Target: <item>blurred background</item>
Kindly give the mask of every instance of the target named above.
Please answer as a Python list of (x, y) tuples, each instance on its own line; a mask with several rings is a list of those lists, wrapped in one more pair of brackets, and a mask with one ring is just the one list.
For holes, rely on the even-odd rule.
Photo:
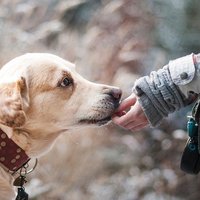
[[(200, 46), (200, 0), (170, 0), (166, 1), (160, 0), (0, 0), (0, 66), (17, 56), (29, 52), (47, 52), (55, 54), (77, 64), (77, 71), (86, 78), (92, 81), (118, 86), (123, 89), (123, 98), (130, 95), (132, 86), (137, 78), (163, 66), (170, 60), (194, 52), (199, 52)], [(112, 124), (104, 127), (86, 129), (71, 133), (67, 133), (59, 138), (53, 149), (46, 155), (39, 160), (39, 165), (29, 178), (26, 189), (32, 200), (162, 200), (195, 200), (200, 199), (200, 181), (199, 176), (186, 175), (179, 167), (181, 156), (187, 137), (185, 130), (186, 124), (186, 115), (190, 108), (186, 108), (164, 120), (160, 128), (146, 129), (140, 132), (134, 133), (124, 130)]]

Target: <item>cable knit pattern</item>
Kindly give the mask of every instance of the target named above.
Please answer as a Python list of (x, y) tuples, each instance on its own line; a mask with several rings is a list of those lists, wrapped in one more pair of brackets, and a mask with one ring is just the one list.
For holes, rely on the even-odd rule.
[(150, 76), (145, 76), (139, 79), (135, 82), (135, 85), (133, 90), (139, 97), (139, 101), (149, 121), (151, 126), (153, 127), (159, 124), (163, 118), (168, 116), (168, 114), (180, 109), (188, 104), (188, 102), (186, 98), (181, 91), (180, 91), (178, 86), (174, 84), (170, 75), (169, 69), (168, 65), (166, 66), (165, 66), (161, 69), (156, 72), (156, 71), (151, 72)]

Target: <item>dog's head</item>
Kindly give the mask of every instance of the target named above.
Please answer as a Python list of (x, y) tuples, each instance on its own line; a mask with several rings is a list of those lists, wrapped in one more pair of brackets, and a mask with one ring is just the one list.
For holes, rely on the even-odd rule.
[(0, 72), (0, 123), (13, 128), (19, 127), (23, 127), (28, 130), (31, 129), (48, 129), (51, 131), (63, 131), (84, 125), (93, 124), (98, 125), (102, 125), (107, 123), (118, 106), (121, 95), (121, 90), (117, 88), (105, 85), (92, 83), (80, 76), (75, 70), (75, 65), (54, 55), (37, 53), (23, 55), (12, 60), (3, 67)]

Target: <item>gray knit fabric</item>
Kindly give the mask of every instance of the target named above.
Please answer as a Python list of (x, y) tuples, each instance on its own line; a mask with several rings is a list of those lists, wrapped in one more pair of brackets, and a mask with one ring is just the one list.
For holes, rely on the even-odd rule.
[(151, 126), (153, 127), (159, 125), (161, 121), (164, 117), (166, 117), (171, 113), (180, 109), (188, 104), (186, 97), (182, 94), (178, 87), (173, 82), (170, 75), (169, 68), (170, 67), (166, 66), (161, 69), (156, 72), (156, 71), (151, 72), (150, 76), (148, 76), (142, 77), (135, 82), (134, 90), (133, 90), (139, 97), (139, 101), (145, 114), (147, 117)]

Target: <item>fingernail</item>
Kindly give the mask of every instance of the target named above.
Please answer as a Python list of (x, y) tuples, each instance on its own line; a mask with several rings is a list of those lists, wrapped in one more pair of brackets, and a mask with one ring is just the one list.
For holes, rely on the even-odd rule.
[(126, 112), (125, 111), (121, 111), (114, 114), (119, 117), (120, 117), (126, 114)]

